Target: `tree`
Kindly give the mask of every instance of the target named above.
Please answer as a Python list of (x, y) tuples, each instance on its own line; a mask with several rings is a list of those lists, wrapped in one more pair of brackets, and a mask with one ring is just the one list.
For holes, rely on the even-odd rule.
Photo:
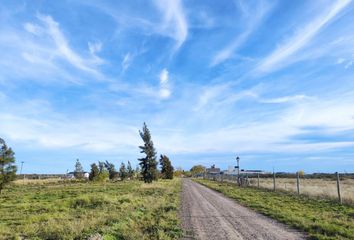
[(130, 179), (131, 178), (134, 176), (134, 171), (131, 165), (130, 161), (128, 161), (127, 170), (127, 175)]
[(0, 194), (5, 185), (6, 185), (12, 181), (16, 178), (16, 174), (17, 168), (14, 164), (15, 163), (15, 159), (14, 154), (15, 154), (11, 148), (8, 148), (4, 140), (0, 138)]
[(140, 146), (138, 147), (142, 150), (140, 152), (145, 154), (145, 157), (138, 159), (140, 163), (139, 164), (141, 167), (141, 172), (144, 182), (149, 183), (150, 183), (154, 180), (157, 180), (157, 169), (156, 152), (152, 141), (150, 132), (145, 122), (143, 126), (143, 132), (139, 131), (139, 133), (141, 137), (144, 142), (144, 146)]
[(123, 180), (127, 177), (127, 173), (126, 168), (124, 163), (122, 162), (119, 170), (119, 174), (122, 181)]
[(84, 171), (82, 166), (78, 158), (76, 161), (74, 173), (75, 178), (80, 179), (82, 179), (84, 176)]
[(139, 165), (137, 165), (135, 171), (134, 170), (134, 175), (136, 179), (140, 179), (141, 175), (141, 171), (140, 170)]
[(169, 159), (166, 155), (162, 155), (160, 156), (161, 174), (163, 179), (173, 179), (173, 172), (174, 170)]
[(200, 165), (197, 165), (193, 166), (190, 170), (190, 171), (193, 176), (200, 175), (204, 173), (206, 169), (204, 166)]
[(108, 170), (109, 174), (109, 179), (111, 179), (111, 180), (116, 178), (118, 177), (118, 173), (115, 168), (114, 164), (107, 161), (104, 164), (106, 169)]
[(300, 170), (299, 172), (298, 170), (299, 177), (303, 177), (302, 178), (306, 175), (305, 174), (304, 170)]
[(100, 173), (104, 171), (105, 169), (105, 163), (100, 161), (98, 162), (98, 166)]
[(174, 176), (176, 177), (180, 177), (184, 176), (184, 171), (181, 167), (177, 167), (175, 171), (174, 172)]
[(105, 168), (104, 163), (99, 161), (99, 162), (98, 166), (96, 163), (91, 164), (91, 170), (89, 176), (89, 180), (94, 181), (106, 181), (109, 177), (109, 173), (107, 169)]
[(97, 180), (98, 177), (100, 173), (98, 166), (97, 167), (96, 163), (92, 163), (94, 164), (91, 164), (91, 170), (89, 175), (89, 179), (90, 181), (94, 181)]

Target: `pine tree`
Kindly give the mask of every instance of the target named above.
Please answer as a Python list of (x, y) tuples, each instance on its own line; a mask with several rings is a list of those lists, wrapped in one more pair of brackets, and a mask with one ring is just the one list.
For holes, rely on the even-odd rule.
[(131, 178), (134, 176), (134, 171), (131, 165), (130, 161), (128, 161), (127, 170), (127, 175), (130, 179)]
[(82, 166), (78, 158), (76, 161), (74, 174), (75, 178), (80, 179), (82, 179), (84, 176), (84, 171)]
[(163, 179), (173, 179), (173, 172), (174, 170), (169, 159), (166, 155), (162, 155), (160, 156), (161, 174)]
[(126, 168), (124, 163), (121, 163), (121, 165), (119, 171), (121, 180), (123, 180), (127, 177), (127, 173)]
[(0, 194), (5, 185), (12, 181), (16, 178), (16, 175), (17, 167), (14, 165), (15, 161), (14, 153), (12, 149), (7, 147), (7, 146), (4, 140), (0, 138)]
[(141, 167), (141, 173), (145, 183), (150, 183), (154, 180), (157, 180), (157, 169), (156, 152), (151, 139), (151, 135), (149, 130), (145, 122), (143, 126), (143, 132), (139, 131), (139, 133), (144, 142), (144, 146), (139, 146), (140, 150), (141, 148), (141, 153), (145, 153), (145, 157), (143, 158), (137, 159), (141, 162), (139, 164)]
[(112, 180), (118, 177), (118, 173), (115, 168), (114, 164), (107, 161), (104, 164), (106, 169), (108, 170), (109, 174), (109, 179)]
[(101, 173), (105, 171), (105, 163), (100, 161), (98, 162), (98, 166), (100, 173)]
[(97, 180), (98, 175), (99, 177), (100, 172), (98, 166), (94, 163), (92, 164), (91, 165), (91, 170), (89, 175), (89, 179), (90, 181), (94, 181)]

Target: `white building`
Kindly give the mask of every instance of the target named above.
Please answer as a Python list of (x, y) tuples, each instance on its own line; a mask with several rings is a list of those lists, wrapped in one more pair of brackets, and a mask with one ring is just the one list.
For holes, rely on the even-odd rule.
[[(240, 174), (268, 174), (265, 171), (261, 170), (250, 170), (240, 169)], [(227, 170), (224, 171), (224, 174), (229, 175), (237, 175), (238, 173), (238, 169), (236, 167), (230, 166), (229, 166)]]
[[(75, 179), (75, 173), (74, 172), (70, 172), (66, 174), (66, 178), (69, 179)], [(84, 174), (84, 178), (87, 179), (89, 178), (89, 173), (87, 172), (82, 173)]]

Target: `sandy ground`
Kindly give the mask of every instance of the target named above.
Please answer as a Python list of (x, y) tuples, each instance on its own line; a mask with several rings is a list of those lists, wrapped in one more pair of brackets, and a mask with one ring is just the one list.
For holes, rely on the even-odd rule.
[(305, 239), (304, 235), (295, 230), (290, 229), (286, 226), (253, 211), (238, 204), (234, 201), (216, 192), (189, 179), (183, 179), (182, 201), (182, 205), (180, 214), (182, 219), (182, 225), (185, 232), (183, 239), (208, 239), (212, 240), (231, 239), (257, 239), (270, 240), (285, 239), (290, 240), (301, 239)]

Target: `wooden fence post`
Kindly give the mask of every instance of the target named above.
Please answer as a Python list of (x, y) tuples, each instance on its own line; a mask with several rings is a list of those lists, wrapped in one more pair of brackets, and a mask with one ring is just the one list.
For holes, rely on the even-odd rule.
[(257, 186), (259, 189), (260, 185), (260, 177), (258, 172), (257, 177)]
[(340, 173), (336, 172), (337, 187), (338, 197), (339, 203), (342, 204), (342, 201), (340, 189), (340, 179), (339, 174)]
[(299, 196), (300, 193), (300, 183), (299, 174), (299, 170), (296, 175), (297, 177), (297, 192)]
[(273, 172), (273, 191), (276, 191), (276, 183), (275, 176), (275, 172)]

